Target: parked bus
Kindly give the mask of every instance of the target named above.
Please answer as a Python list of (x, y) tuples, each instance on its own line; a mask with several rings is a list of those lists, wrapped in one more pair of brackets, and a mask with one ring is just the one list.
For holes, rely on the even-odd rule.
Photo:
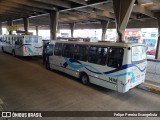
[(4, 52), (10, 53), (14, 56), (41, 56), (42, 54), (42, 48), (43, 50), (42, 43), (42, 37), (33, 35), (1, 35), (0, 38), (1, 50)]
[(53, 41), (47, 46), (46, 51), (46, 55), (47, 53), (48, 57), (46, 57), (46, 68), (61, 71), (75, 77), (80, 78), (81, 82), (85, 84), (91, 83), (120, 92), (124, 93), (145, 81), (145, 74), (147, 65), (146, 56), (146, 45), (137, 43), (127, 43), (105, 42), (97, 42), (93, 43), (89, 42), (81, 42)]

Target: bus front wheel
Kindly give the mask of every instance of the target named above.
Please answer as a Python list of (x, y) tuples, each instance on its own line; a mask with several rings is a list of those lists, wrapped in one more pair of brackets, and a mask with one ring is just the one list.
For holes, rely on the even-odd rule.
[(83, 84), (88, 85), (89, 83), (89, 78), (87, 74), (86, 73), (82, 73), (80, 77), (80, 79), (82, 83)]

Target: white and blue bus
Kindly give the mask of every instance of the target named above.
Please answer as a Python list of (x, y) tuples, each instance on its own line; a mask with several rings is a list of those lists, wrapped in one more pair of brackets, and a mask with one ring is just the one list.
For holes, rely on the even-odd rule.
[(46, 68), (51, 69), (52, 69), (64, 72), (72, 76), (79, 78), (83, 84), (86, 84), (91, 83), (120, 92), (124, 93), (131, 89), (132, 88), (144, 82), (147, 64), (146, 57), (146, 47), (144, 44), (132, 43), (127, 43), (105, 42), (79, 42), (59, 41), (53, 41), (47, 46), (46, 53), (49, 57), (46, 57)]
[(42, 37), (34, 35), (1, 35), (0, 38), (0, 46), (2, 51), (5, 52), (10, 53), (14, 56), (41, 56), (42, 54), (43, 47), (42, 44)]

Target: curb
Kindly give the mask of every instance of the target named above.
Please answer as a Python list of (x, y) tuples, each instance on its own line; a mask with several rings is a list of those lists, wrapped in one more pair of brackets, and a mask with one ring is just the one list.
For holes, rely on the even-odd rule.
[(148, 83), (146, 83), (146, 82), (142, 84), (137, 87), (141, 89), (144, 90), (158, 94), (160, 94), (160, 86), (155, 85)]

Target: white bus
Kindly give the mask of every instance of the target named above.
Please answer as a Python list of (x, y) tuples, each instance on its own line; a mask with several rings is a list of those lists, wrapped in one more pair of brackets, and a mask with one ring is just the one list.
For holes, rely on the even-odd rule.
[(93, 43), (87, 42), (78, 42), (52, 41), (48, 46), (46, 50), (47, 55), (46, 60), (46, 68), (49, 68), (64, 72), (72, 76), (79, 78), (83, 84), (93, 83), (94, 84), (107, 88), (120, 92), (124, 93), (131, 89), (132, 88), (144, 82), (145, 78), (145, 74), (147, 65), (146, 56), (146, 47), (144, 44), (132, 43), (127, 43), (105, 42), (97, 42)]
[(0, 38), (0, 43), (1, 49), (3, 52), (7, 52), (12, 54), (14, 56), (38, 56), (42, 55), (42, 48), (43, 50), (42, 43), (42, 37), (33, 35), (1, 35)]

